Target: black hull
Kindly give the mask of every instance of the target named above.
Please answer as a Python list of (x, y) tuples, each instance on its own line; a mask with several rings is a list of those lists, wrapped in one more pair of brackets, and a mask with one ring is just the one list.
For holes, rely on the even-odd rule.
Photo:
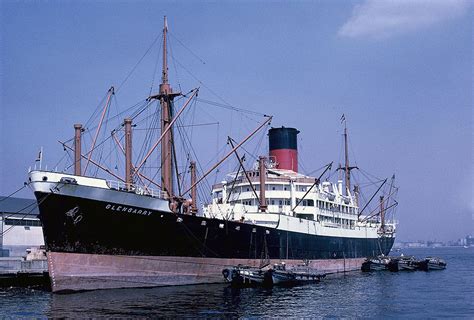
[(135, 256), (164, 256), (220, 258), (231, 259), (259, 259), (266, 256), (270, 259), (286, 259), (301, 260), (357, 258), (389, 253), (394, 241), (394, 237), (368, 238), (352, 238), (320, 236), (279, 230), (272, 228), (243, 223), (165, 212), (145, 212), (146, 208), (136, 208), (125, 211), (116, 209), (125, 205), (56, 194), (48, 194), (36, 192), (47, 250), (56, 252)]

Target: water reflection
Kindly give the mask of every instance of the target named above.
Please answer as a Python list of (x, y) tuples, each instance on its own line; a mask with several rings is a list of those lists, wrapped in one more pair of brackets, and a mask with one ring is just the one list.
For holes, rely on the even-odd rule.
[[(83, 317), (93, 317), (98, 315), (108, 317), (153, 317), (158, 316), (175, 317), (184, 316), (211, 317), (216, 316), (220, 317), (265, 316), (275, 317), (298, 316), (331, 316), (337, 314), (341, 316), (364, 316), (368, 314), (360, 310), (360, 304), (368, 299), (362, 287), (366, 287), (366, 276), (358, 273), (345, 277), (341, 276), (336, 278), (325, 280), (321, 283), (293, 287), (255, 288), (233, 288), (225, 284), (141, 289), (106, 290), (63, 295), (51, 295), (50, 309), (47, 314), (48, 317), (73, 317), (79, 314)], [(343, 308), (355, 311), (344, 314), (340, 314)]]

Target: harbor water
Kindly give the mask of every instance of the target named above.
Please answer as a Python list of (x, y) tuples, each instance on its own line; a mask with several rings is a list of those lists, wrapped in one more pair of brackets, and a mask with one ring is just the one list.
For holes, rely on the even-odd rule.
[(436, 248), (434, 249), (407, 249), (400, 251), (407, 255), (414, 255), (421, 258), (429, 255), (442, 257), (448, 263), (447, 270), (425, 272), (421, 271), (392, 273), (387, 271), (366, 273), (354, 272), (339, 276), (326, 278), (320, 283), (287, 288), (275, 287), (270, 289), (260, 288), (250, 288), (236, 289), (224, 284), (137, 289), (104, 290), (66, 294), (54, 294), (40, 290), (14, 288), (0, 289), (0, 313), (2, 317), (39, 318), (79, 317), (84, 318), (111, 317), (232, 317), (258, 317), (373, 318), (472, 318), (474, 314), (474, 248)]

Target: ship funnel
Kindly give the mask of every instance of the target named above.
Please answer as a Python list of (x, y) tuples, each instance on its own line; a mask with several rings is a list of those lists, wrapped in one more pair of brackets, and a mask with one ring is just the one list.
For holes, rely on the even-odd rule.
[(293, 170), (294, 172), (298, 172), (298, 163), (297, 140), (297, 135), (299, 132), (296, 128), (290, 128), (283, 127), (279, 128), (271, 128), (268, 133), (269, 139), (269, 153), (270, 159), (276, 162), (276, 169), (282, 169)]

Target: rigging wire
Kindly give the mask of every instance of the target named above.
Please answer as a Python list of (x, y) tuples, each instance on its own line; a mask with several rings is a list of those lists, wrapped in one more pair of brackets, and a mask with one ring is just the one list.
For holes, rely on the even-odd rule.
[(176, 66), (174, 54), (173, 55), (172, 43), (170, 40), (168, 43), (170, 51), (170, 55), (173, 67), (173, 68), (175, 72), (176, 81), (178, 85), (179, 91), (182, 91), (180, 81), (180, 79), (177, 67)]
[[(298, 159), (298, 164), (301, 168), (303, 173), (308, 176), (306, 166), (304, 162), (303, 157), (299, 156)], [(299, 144), (298, 142), (299, 148), (298, 154), (303, 154), (305, 150), (304, 145), (302, 142), (304, 140), (301, 138), (299, 138)]]
[(106, 92), (106, 93), (98, 104), (95, 109), (86, 122), (84, 126), (84, 128), (87, 128), (91, 123), (94, 118), (98, 117), (98, 116), (103, 108), (103, 105), (109, 93), (109, 91)]
[[(205, 103), (209, 105), (222, 108), (227, 109), (234, 111), (253, 115), (260, 116), (269, 116), (267, 115), (262, 113), (247, 109), (236, 107), (231, 105), (226, 102), (225, 103), (221, 103), (205, 99), (200, 98), (196, 99), (200, 102)], [(257, 120), (253, 119), (251, 120), (255, 121)]]
[[(223, 107), (225, 106), (237, 109), (241, 109), (241, 112), (247, 111), (247, 113), (259, 115), (264, 115), (253, 111), (252, 111), (235, 107), (233, 107), (227, 102), (219, 95), (215, 92), (202, 81), (198, 78), (191, 72), (182, 64), (180, 63), (178, 59), (174, 59), (179, 66), (184, 70), (192, 77), (203, 87), (207, 89), (213, 95), (223, 102), (225, 104), (219, 104)], [(211, 102), (212, 104), (212, 101), (205, 100), (201, 101), (201, 99), (197, 100), (203, 102)], [(250, 120), (255, 121), (255, 120), (249, 117), (246, 117)], [(220, 103), (215, 103), (218, 104)]]
[[(29, 208), (31, 209), (27, 212), (19, 219), (17, 220), (24, 221), (27, 217), (27, 216), (31, 215), (31, 212), (37, 208), (53, 193), (49, 193), (44, 197), (41, 200), (35, 201), (13, 213), (11, 213), (7, 216), (3, 216), (3, 219), (11, 218), (15, 215), (20, 214), (25, 210)], [(18, 225), (11, 225), (11, 226), (1, 232), (0, 231), (0, 236), (4, 236), (7, 233), (13, 228), (17, 226)], [(53, 190), (57, 190), (60, 191), (60, 190), (64, 185), (58, 188), (59, 183), (61, 182), (57, 182), (53, 189)], [(24, 184), (23, 188), (30, 185), (29, 184)]]
[(7, 196), (2, 198), (1, 200), (0, 198), (0, 202), (1, 202), (11, 197), (22, 190), (23, 189), (28, 185), (24, 184), (23, 186)]
[(184, 48), (189, 51), (192, 55), (204, 65), (207, 63), (202, 59), (188, 47), (181, 41), (170, 31), (168, 29), (168, 34), (174, 39)]
[(160, 40), (160, 43), (159, 50), (158, 50), (155, 62), (155, 65), (153, 71), (151, 84), (149, 94), (149, 96), (151, 96), (153, 91), (155, 79), (157, 71), (158, 65), (160, 59), (162, 46), (162, 42)]
[(118, 92), (130, 77), (142, 61), (148, 54), (158, 40), (158, 39), (162, 38), (162, 34), (160, 32), (155, 38), (148, 48), (142, 56), (138, 61), (127, 75), (124, 80), (123, 80), (115, 91), (115, 93), (119, 93)]
[[(138, 110), (134, 113), (131, 116), (132, 120), (135, 115), (136, 114), (140, 114), (145, 109), (148, 107), (148, 102), (145, 100), (141, 100), (141, 101), (121, 112), (115, 116), (111, 117), (108, 121), (112, 121), (119, 117), (124, 115), (127, 112), (136, 108), (138, 108)], [(92, 140), (91, 131), (92, 131), (98, 127), (98, 125), (91, 127), (84, 126), (84, 132), (83, 134), (84, 136), (87, 132), (90, 136), (91, 141)], [(74, 137), (73, 137), (63, 142), (66, 144), (74, 140)], [(118, 128), (122, 125), (120, 124), (116, 127)], [(141, 104), (145, 102), (145, 103), (146, 104), (142, 105)]]

